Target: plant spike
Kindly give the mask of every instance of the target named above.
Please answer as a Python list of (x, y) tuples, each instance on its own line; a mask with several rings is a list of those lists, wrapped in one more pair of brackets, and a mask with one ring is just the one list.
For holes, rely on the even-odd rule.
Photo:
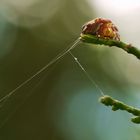
[(140, 58), (140, 50), (130, 44), (127, 44), (121, 41), (110, 39), (99, 38), (99, 37), (93, 35), (87, 34), (81, 34), (80, 40), (85, 43), (96, 44), (101, 45), (105, 45), (110, 47), (114, 46), (122, 49), (128, 53), (132, 54), (138, 58), (139, 60)]
[(134, 115), (135, 116), (137, 117), (131, 119), (132, 122), (135, 123), (140, 123), (140, 110), (131, 106), (129, 106), (125, 104), (124, 103), (114, 99), (111, 97), (106, 95), (102, 97), (99, 99), (100, 102), (107, 106), (112, 106), (112, 110), (114, 111), (119, 110), (124, 110)]

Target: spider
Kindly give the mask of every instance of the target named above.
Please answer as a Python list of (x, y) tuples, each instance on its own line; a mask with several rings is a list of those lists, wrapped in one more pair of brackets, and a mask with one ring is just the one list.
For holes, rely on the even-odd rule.
[(117, 27), (113, 24), (111, 20), (102, 18), (97, 18), (95, 19), (94, 19), (90, 21), (83, 25), (82, 30), (82, 34), (89, 34), (94, 35), (100, 38), (107, 39), (111, 39), (115, 40), (120, 41), (120, 35), (119, 35)]

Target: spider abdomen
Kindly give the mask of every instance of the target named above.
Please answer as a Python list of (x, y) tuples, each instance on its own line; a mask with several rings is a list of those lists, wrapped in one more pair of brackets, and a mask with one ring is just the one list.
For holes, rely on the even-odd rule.
[(97, 18), (88, 22), (84, 25), (83, 25), (82, 29), (82, 33), (84, 34), (88, 34), (95, 35), (100, 38), (109, 39), (118, 40), (119, 42), (120, 38), (117, 27), (113, 24), (111, 20), (102, 18)]

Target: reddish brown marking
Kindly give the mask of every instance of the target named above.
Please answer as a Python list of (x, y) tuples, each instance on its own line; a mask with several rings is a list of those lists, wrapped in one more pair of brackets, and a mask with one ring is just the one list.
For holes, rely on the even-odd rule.
[(98, 37), (106, 39), (109, 39), (118, 40), (119, 42), (120, 38), (117, 27), (113, 24), (111, 20), (102, 18), (97, 18), (88, 22), (84, 25), (83, 25), (82, 29), (82, 33), (84, 34), (88, 34), (95, 35)]

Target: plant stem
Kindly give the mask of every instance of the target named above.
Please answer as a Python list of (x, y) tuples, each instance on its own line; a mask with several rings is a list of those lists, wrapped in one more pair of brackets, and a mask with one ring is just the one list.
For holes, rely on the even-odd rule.
[(134, 115), (135, 116), (137, 117), (131, 119), (132, 122), (136, 123), (140, 123), (140, 110), (131, 106), (129, 106), (125, 104), (124, 103), (114, 99), (111, 97), (106, 95), (106, 96), (101, 97), (99, 100), (100, 102), (107, 106), (112, 106), (112, 110), (115, 111), (121, 109), (119, 110), (124, 110)]
[[(113, 46), (117, 47), (122, 49), (128, 53), (132, 54), (138, 58), (139, 60), (140, 58), (140, 50), (139, 50), (135, 47), (130, 44), (127, 44), (121, 41), (116, 40), (108, 39), (101, 38), (93, 35), (87, 34), (83, 34), (83, 32), (80, 36), (80, 40), (83, 42), (88, 43), (102, 45), (106, 45), (110, 47)], [(126, 104), (124, 104), (124, 103), (114, 99), (112, 97), (108, 96), (104, 96), (100, 98), (100, 102), (107, 106), (112, 106), (112, 110), (114, 111), (119, 110), (124, 110), (134, 115), (136, 117), (132, 118), (131, 117), (131, 121), (134, 123), (140, 124), (140, 110), (131, 106), (129, 106)]]
[(130, 44), (127, 44), (121, 41), (114, 40), (108, 39), (99, 38), (99, 37), (93, 35), (87, 34), (81, 34), (80, 40), (83, 42), (88, 43), (95, 44), (104, 45), (111, 46), (109, 47), (114, 46), (122, 49), (128, 53), (132, 54), (138, 58), (139, 60), (140, 58), (140, 50), (139, 50), (135, 47)]

